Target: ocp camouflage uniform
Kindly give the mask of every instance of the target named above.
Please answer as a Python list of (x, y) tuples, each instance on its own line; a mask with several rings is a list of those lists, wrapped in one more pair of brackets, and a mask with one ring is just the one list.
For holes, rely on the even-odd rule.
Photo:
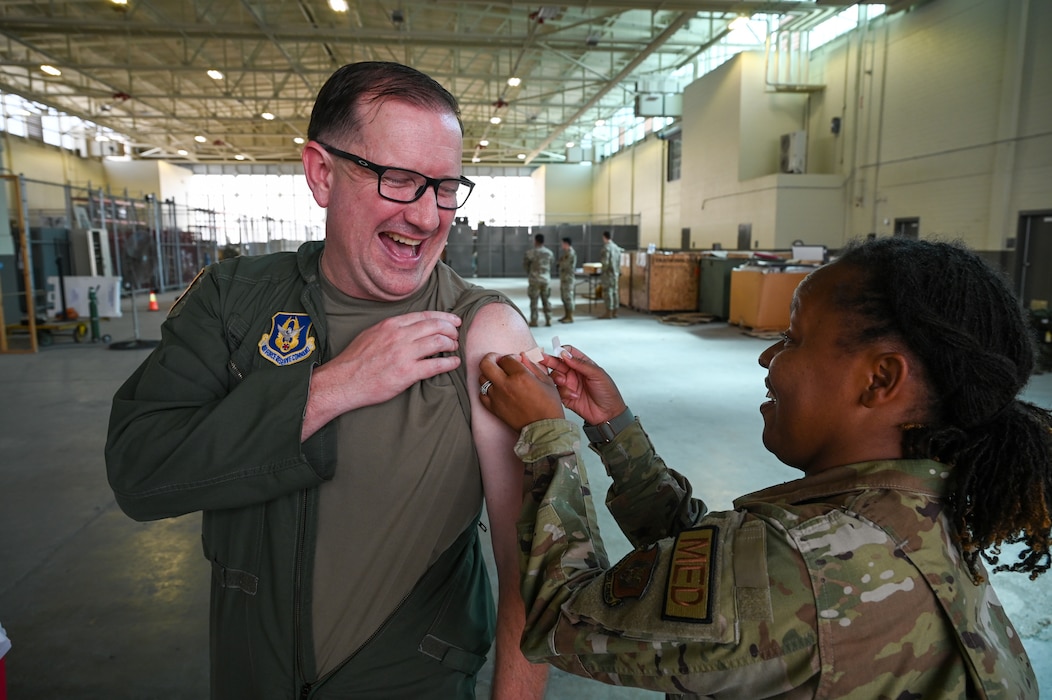
[(572, 246), (562, 252), (558, 260), (558, 269), (560, 280), (561, 299), (564, 307), (564, 318), (572, 321), (575, 308), (575, 272), (577, 265), (577, 254)]
[(542, 246), (535, 246), (527, 251), (524, 256), (524, 267), (528, 277), (528, 294), (530, 301), (530, 326), (536, 326), (538, 319), (538, 297), (541, 301), (547, 325), (551, 326), (550, 281), (550, 273), (554, 256), (549, 248)]
[(525, 427), (515, 449), (526, 464), (524, 507), (518, 524), (527, 619), (522, 649), (528, 658), (607, 683), (643, 687), (679, 697), (760, 698), (1038, 698), (1037, 683), (1022, 644), (989, 583), (974, 585), (954, 545), (943, 499), (948, 468), (929, 460), (874, 461), (840, 467), (740, 497), (731, 511), (709, 513), (683, 476), (667, 468), (637, 422), (621, 431), (609, 444), (593, 445), (614, 480), (606, 503), (636, 550), (611, 568), (598, 531), (587, 478), (576, 451), (581, 447), (576, 426), (564, 420), (546, 420)]
[(619, 281), (621, 258), (623, 249), (611, 240), (605, 243), (601, 249), (600, 258), (601, 267), (600, 279), (603, 289), (603, 296), (606, 309), (610, 314), (615, 315), (620, 303), (619, 290)]

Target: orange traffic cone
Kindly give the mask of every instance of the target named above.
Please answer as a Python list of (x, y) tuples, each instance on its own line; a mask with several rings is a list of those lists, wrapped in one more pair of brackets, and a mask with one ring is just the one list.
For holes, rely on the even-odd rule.
[(155, 311), (159, 311), (159, 308), (157, 298), (155, 291), (151, 290), (149, 297), (149, 302), (148, 311), (154, 312)]

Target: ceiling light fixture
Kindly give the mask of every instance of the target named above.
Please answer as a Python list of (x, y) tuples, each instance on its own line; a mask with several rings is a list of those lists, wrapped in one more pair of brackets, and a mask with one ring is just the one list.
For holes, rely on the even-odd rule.
[(597, 127), (602, 127), (606, 125), (606, 121), (603, 119), (600, 119), (596, 120), (595, 125)]
[(347, 12), (349, 8), (348, 3), (344, 0), (329, 0), (328, 4), (330, 8), (334, 11), (339, 13), (343, 13)]
[(207, 140), (206, 136), (200, 135), (195, 135), (194, 140), (198, 143), (205, 143)]
[(479, 163), (481, 159), (480, 158), (478, 155), (473, 156), (471, 163)]
[(305, 142), (303, 138), (298, 136), (293, 138), (293, 142), (298, 145), (302, 145)]
[(494, 125), (499, 125), (502, 121), (500, 117), (498, 116), (494, 116), (490, 118), (490, 123)]
[(214, 80), (224, 80), (224, 74), (218, 70), (214, 69), (207, 70), (207, 75)]
[(48, 64), (44, 64), (40, 66), (40, 70), (45, 73), (52, 76), (61, 76), (61, 71), (57, 68)]
[(245, 160), (245, 156), (242, 154), (237, 154), (234, 156), (235, 160), (241, 161)]
[(508, 78), (507, 82), (508, 86), (513, 87), (518, 87), (521, 83), (521, 79), (513, 76)]
[(483, 148), (485, 148), (489, 146), (490, 142), (488, 139), (481, 139), (479, 142), (479, 146)]
[(261, 112), (261, 117), (265, 120), (266, 120), (270, 121), (275, 119), (275, 115), (273, 113), (267, 112), (263, 112), (262, 114)]
[(526, 154), (524, 153), (519, 153), (516, 157), (520, 160), (525, 160), (526, 158)]
[(183, 156), (184, 156), (188, 155), (188, 151), (185, 149), (178, 149), (177, 151), (178, 155)]

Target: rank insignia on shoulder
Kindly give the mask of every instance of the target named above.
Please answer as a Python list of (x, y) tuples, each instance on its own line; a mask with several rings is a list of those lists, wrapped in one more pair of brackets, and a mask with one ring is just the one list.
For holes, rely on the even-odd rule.
[(628, 555), (604, 574), (603, 599), (608, 606), (615, 607), (621, 604), (627, 598), (641, 598), (649, 587), (659, 556), (659, 549), (655, 544), (645, 549), (637, 550)]
[(718, 528), (713, 525), (679, 532), (670, 559), (670, 565), (662, 617), (666, 619), (705, 623), (711, 622), (711, 592), (715, 569), (716, 543)]
[(316, 346), (316, 340), (310, 333), (313, 324), (308, 314), (299, 313), (279, 312), (272, 317), (271, 330), (263, 335), (258, 347), (262, 356), (278, 366), (285, 366), (299, 362), (312, 354)]

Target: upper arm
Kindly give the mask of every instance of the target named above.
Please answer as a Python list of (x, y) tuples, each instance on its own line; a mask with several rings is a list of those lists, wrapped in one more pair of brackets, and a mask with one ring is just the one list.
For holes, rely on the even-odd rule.
[(490, 303), (479, 309), (468, 332), (465, 351), (469, 394), (471, 398), (472, 428), (475, 445), (479, 458), (487, 509), (494, 542), (494, 553), (499, 575), (502, 571), (512, 574), (512, 579), (517, 586), (518, 566), (516, 550), (515, 525), (522, 501), (522, 464), (512, 450), (518, 435), (483, 406), (477, 390), (480, 373), (479, 362), (486, 353), (515, 354), (535, 348), (537, 344), (520, 314), (508, 304)]

